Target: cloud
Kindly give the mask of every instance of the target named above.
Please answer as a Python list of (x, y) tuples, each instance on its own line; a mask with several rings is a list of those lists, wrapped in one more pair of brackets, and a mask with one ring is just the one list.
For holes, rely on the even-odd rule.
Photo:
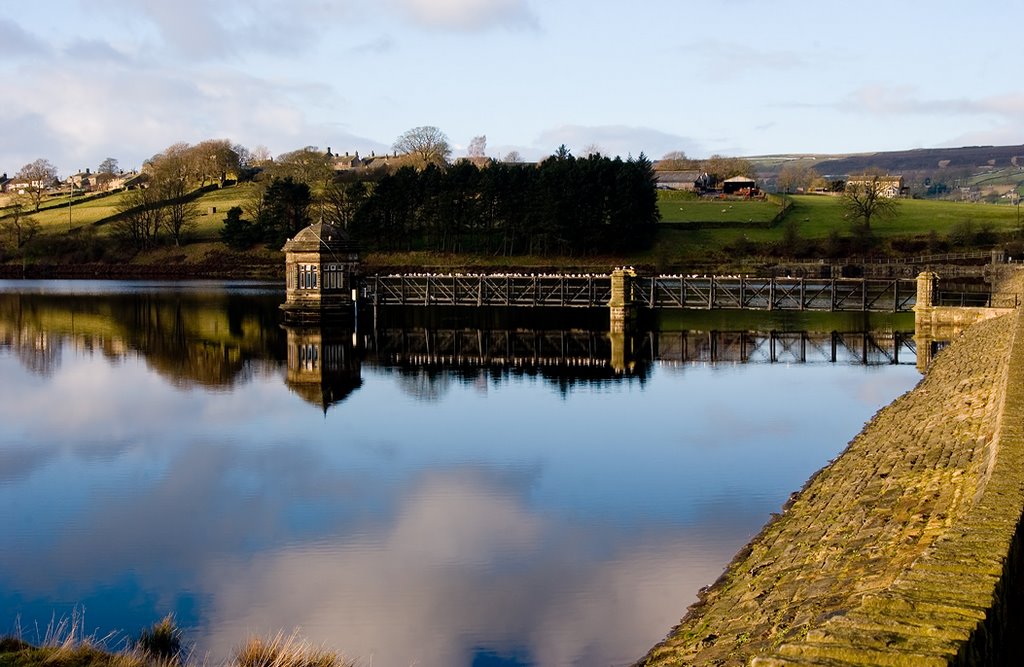
[(929, 99), (919, 96), (918, 91), (914, 86), (891, 86), (879, 84), (873, 84), (856, 89), (836, 106), (840, 110), (853, 113), (869, 113), (879, 115), (980, 115), (1004, 117), (1017, 120), (1024, 116), (1024, 93), (1011, 93), (974, 99), (961, 98)]
[(674, 530), (641, 531), (542, 513), (530, 507), (521, 491), (510, 489), (479, 468), (426, 472), (402, 499), (393, 518), (329, 540), (262, 553), (243, 561), (220, 559), (206, 570), (202, 587), (215, 603), (201, 641), (217, 657), (237, 645), (239, 627), (260, 633), (298, 626), (314, 644), (326, 642), (361, 660), (384, 664), (469, 664), (478, 650), (500, 655), (525, 652), (535, 664), (624, 664), (637, 657), (675, 622), (698, 588), (712, 581), (733, 551), (746, 537), (747, 526), (714, 543)]
[(352, 1), (317, 2), (310, 0), (300, 0), (294, 3), (281, 3), (274, 0), (224, 0), (220, 3), (203, 0), (178, 0), (172, 4), (161, 0), (120, 0), (119, 11), (151, 27), (159, 39), (155, 51), (162, 45), (177, 57), (192, 61), (233, 60), (247, 53), (294, 53), (308, 50), (329, 27), (345, 15), (345, 9)]
[(32, 473), (46, 465), (55, 456), (55, 452), (50, 448), (35, 446), (24, 446), (16, 445), (8, 447), (0, 444), (0, 483), (5, 482), (19, 481), (29, 477)]
[(127, 56), (104, 40), (98, 39), (82, 39), (75, 42), (65, 49), (64, 53), (71, 59), (98, 62), (106, 61), (115, 62), (122, 60)]
[(142, 13), (156, 28), (164, 43), (182, 55), (194, 59), (202, 59), (224, 56), (232, 51), (234, 40), (229, 39), (229, 30), (221, 21), (212, 6), (216, 3), (208, 3), (203, 0), (178, 0), (172, 4), (159, 0), (136, 0), (130, 3), (137, 11)]
[(538, 29), (538, 19), (529, 6), (527, 0), (391, 0), (394, 5), (414, 22), (428, 28), (462, 31), (471, 31), (498, 27), (516, 29)]
[(348, 49), (348, 53), (352, 55), (363, 54), (379, 55), (393, 51), (396, 46), (396, 41), (388, 35), (382, 35), (374, 39), (360, 43)]
[(1003, 124), (991, 128), (971, 131), (959, 134), (948, 140), (937, 144), (941, 147), (952, 147), (994, 145), (1016, 145), (1024, 143), (1024, 127), (1018, 122), (1017, 124)]
[(702, 72), (705, 79), (718, 82), (740, 78), (753, 71), (760, 73), (767, 71), (776, 73), (803, 69), (810, 66), (811, 61), (807, 55), (796, 51), (773, 49), (759, 49), (747, 44), (709, 40), (688, 44), (677, 50), (687, 58), (702, 62), (704, 66), (697, 69)]
[[(711, 582), (761, 519), (728, 520), (721, 530), (722, 512), (695, 528), (641, 522), (617, 523), (536, 506), (531, 494), (544, 470), (537, 466), (513, 470), (474, 465), (422, 470), (407, 478), (376, 476), (338, 464), (327, 452), (291, 443), (277, 447), (225, 446), (195, 440), (172, 451), (134, 452), (150, 461), (141, 476), (116, 474), (112, 486), (80, 500), (53, 525), (15, 550), (0, 551), (0, 580), (33, 599), (48, 599), (56, 594), (81, 600), (138, 594), (167, 608), (188, 595), (202, 601), (193, 635), (216, 658), (224, 656), (250, 632), (270, 633), (299, 626), (314, 643), (324, 642), (378, 664), (468, 664), (475, 649), (507, 654), (523, 647), (540, 664), (621, 664), (639, 655), (674, 623), (700, 586)], [(1, 461), (26, 469), (40, 467), (29, 452), (10, 449)], [(129, 608), (120, 622), (132, 622)]]
[[(247, 74), (224, 68), (180, 69), (155, 63), (114, 59), (82, 76), (80, 64), (67, 68), (43, 62), (32, 66), (21, 80), (19, 94), (0, 102), (0, 111), (8, 119), (0, 128), (0, 142), (8, 171), (43, 155), (53, 161), (62, 173), (92, 165), (113, 152), (125, 168), (136, 167), (153, 154), (178, 141), (193, 143), (210, 138), (226, 138), (251, 146), (263, 143), (276, 153), (311, 143), (365, 150), (378, 148), (380, 144), (345, 131), (336, 125), (310, 120), (322, 109), (346, 104), (330, 85)], [(93, 44), (80, 47), (102, 51), (104, 47)]]
[(9, 58), (19, 58), (36, 57), (49, 51), (48, 47), (40, 40), (9, 19), (0, 18), (0, 57)]
[(649, 157), (659, 157), (673, 150), (682, 150), (689, 154), (701, 153), (701, 147), (694, 139), (668, 133), (652, 128), (620, 125), (594, 126), (565, 125), (543, 131), (534, 142), (534, 148), (544, 151), (544, 155), (551, 155), (559, 145), (564, 144), (575, 154), (580, 154), (587, 146), (597, 145), (605, 155), (626, 157), (630, 155), (637, 157), (642, 151)]

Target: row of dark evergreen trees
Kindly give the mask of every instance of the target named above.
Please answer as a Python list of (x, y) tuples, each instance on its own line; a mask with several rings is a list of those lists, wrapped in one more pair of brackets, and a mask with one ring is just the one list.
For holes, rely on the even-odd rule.
[(626, 160), (595, 155), (578, 159), (562, 148), (553, 156), (536, 165), (491, 162), (482, 168), (466, 160), (442, 167), (430, 165), (423, 169), (405, 167), (373, 178), (334, 182), (316, 192), (305, 183), (286, 178), (272, 178), (247, 222), (240, 211), (231, 211), (224, 230), (224, 240), (238, 247), (260, 241), (276, 248), (310, 221), (322, 220), (343, 226), (366, 250), (468, 252), (507, 255), (577, 255), (634, 250), (650, 244), (659, 217), (652, 164), (645, 156)]

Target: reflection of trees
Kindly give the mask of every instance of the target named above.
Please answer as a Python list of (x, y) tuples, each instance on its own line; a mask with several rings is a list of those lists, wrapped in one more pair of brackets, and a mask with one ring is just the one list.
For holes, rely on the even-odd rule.
[(7, 298), (0, 301), (0, 348), (10, 348), (28, 372), (45, 377), (52, 375), (61, 365), (61, 342), (59, 337), (39, 328), (26, 325), (23, 320), (20, 308), (12, 307)]
[[(131, 350), (140, 353), (152, 369), (178, 385), (225, 387), (250, 378), (257, 360), (280, 358), (283, 341), (277, 325), (279, 296), (230, 293), (227, 289), (207, 292), (181, 291), (109, 294), (104, 295), (0, 294), (0, 332), (20, 332), (18, 355), (29, 370), (46, 369), (53, 370), (58, 362), (62, 341), (71, 341), (81, 349), (100, 351), (109, 358), (119, 358)], [(25, 340), (46, 341), (27, 345)]]
[(61, 344), (58, 338), (41, 333), (26, 333), (26, 335), (15, 337), (11, 345), (17, 357), (28, 371), (39, 376), (48, 377), (54, 373), (59, 367), (61, 362)]
[(398, 374), (398, 384), (400, 389), (409, 396), (424, 401), (438, 401), (448, 392), (453, 378), (453, 374), (444, 370), (421, 368), (401, 368)]

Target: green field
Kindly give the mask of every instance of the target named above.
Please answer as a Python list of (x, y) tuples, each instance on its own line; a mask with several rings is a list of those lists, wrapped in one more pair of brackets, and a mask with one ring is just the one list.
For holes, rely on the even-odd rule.
[(92, 224), (115, 213), (123, 195), (121, 192), (112, 195), (81, 203), (74, 203), (70, 208), (70, 224), (69, 220), (69, 210), (66, 205), (53, 207), (34, 213), (30, 213), (31, 217), (39, 223), (41, 232), (48, 233), (69, 230), (69, 224), (72, 229)]
[[(93, 225), (117, 213), (117, 209), (123, 198), (124, 193), (116, 193), (109, 196), (79, 203), (73, 203), (70, 209), (65, 205), (48, 208), (35, 213), (31, 213), (31, 217), (39, 223), (41, 233), (53, 233)], [(196, 238), (203, 240), (217, 239), (227, 210), (233, 206), (242, 206), (254, 187), (252, 184), (241, 184), (218, 189), (205, 193), (197, 200), (200, 214), (196, 221), (196, 227), (193, 233)], [(210, 207), (216, 207), (216, 213), (209, 215)], [(102, 234), (107, 230), (104, 224), (98, 231)]]
[[(529, 267), (545, 270), (584, 268), (591, 271), (622, 264), (652, 267), (667, 271), (734, 266), (742, 260), (799, 256), (804, 258), (843, 257), (864, 254), (910, 255), (982, 249), (997, 241), (1013, 253), (1024, 253), (1016, 207), (1008, 204), (965, 203), (934, 200), (899, 200), (895, 218), (872, 221), (872, 239), (868, 245), (856, 246), (850, 219), (846, 218), (839, 197), (804, 195), (790, 197), (790, 208), (781, 222), (768, 226), (779, 210), (778, 203), (759, 201), (701, 200), (678, 193), (659, 193), (659, 202), (667, 223), (659, 227), (652, 248), (624, 256), (582, 256), (568, 257), (526, 256), (506, 257), (426, 253), (367, 253), (366, 260), (377, 265), (491, 269), (503, 267)], [(136, 260), (142, 263), (202, 261), (208, 253), (225, 251), (218, 239), (228, 208), (246, 203), (256, 185), (242, 184), (209, 191), (196, 200), (200, 214), (183, 247), (166, 247), (145, 253)], [(78, 204), (71, 206), (71, 228), (87, 228), (97, 232), (92, 244), (59, 245), (68, 230), (68, 207), (62, 206), (32, 214), (40, 224), (41, 238), (53, 239), (55, 243), (40, 245), (36, 257), (69, 256), (68, 262), (96, 260), (70, 258), (80, 247), (92, 248), (83, 256), (104, 257), (110, 225), (97, 223), (115, 214), (122, 193)], [(987, 241), (978, 241), (976, 235), (965, 240), (964, 228), (989, 232)], [(267, 261), (263, 247), (251, 250), (252, 258)]]
[[(757, 245), (750, 252), (756, 255), (764, 255), (770, 246), (781, 243), (786, 225), (793, 224), (800, 238), (815, 241), (825, 240), (834, 233), (847, 238), (852, 234), (851, 221), (846, 217), (838, 197), (801, 195), (792, 197), (792, 206), (782, 222), (770, 228), (758, 226), (724, 228), (667, 226), (660, 229), (653, 248), (632, 259), (638, 263), (670, 267), (725, 262), (737, 259), (735, 247), (741, 243)], [(933, 231), (941, 241), (969, 222), (975, 230), (988, 229), (999, 234), (1008, 235), (1019, 230), (1016, 207), (1004, 204), (996, 204), (907, 199), (898, 201), (896, 217), (889, 219), (872, 221), (872, 233), (882, 243), (897, 238), (926, 239)], [(691, 202), (703, 206), (705, 202)]]
[[(971, 222), (979, 227), (989, 225), (997, 232), (1011, 232), (1017, 228), (1016, 208), (1010, 206), (981, 203), (905, 199), (898, 202), (895, 217), (891, 219), (872, 221), (872, 230), (875, 235), (884, 238), (899, 236), (924, 236), (933, 231), (940, 235), (948, 234), (958, 223)], [(839, 197), (803, 195), (793, 197), (794, 205), (786, 219), (797, 220), (802, 235), (809, 238), (825, 238), (833, 228), (843, 233), (849, 232), (850, 222), (844, 215)]]
[(765, 224), (771, 222), (780, 210), (780, 203), (757, 200), (730, 200), (698, 199), (688, 193), (669, 191), (658, 191), (658, 205), (663, 223), (726, 224), (731, 223), (739, 226), (750, 223)]
[[(199, 238), (208, 240), (219, 239), (219, 233), (223, 226), (223, 222), (229, 209), (234, 206), (244, 206), (256, 186), (250, 183), (244, 183), (222, 188), (206, 193), (198, 199), (200, 211), (194, 235)], [(216, 213), (209, 214), (209, 209), (216, 206)]]

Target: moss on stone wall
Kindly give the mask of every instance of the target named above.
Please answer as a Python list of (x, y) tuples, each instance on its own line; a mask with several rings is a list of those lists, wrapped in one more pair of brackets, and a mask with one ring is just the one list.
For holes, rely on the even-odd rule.
[(918, 387), (879, 412), (833, 464), (818, 473), (778, 516), (735, 558), (721, 578), (704, 593), (671, 635), (640, 661), (640, 665), (754, 665), (761, 667), (816, 664), (885, 665), (989, 664), (1017, 651), (1008, 638), (1007, 625), (1020, 603), (1014, 596), (1020, 548), (1018, 530), (1024, 500), (1024, 319), (1019, 311), (974, 325), (940, 355)]

